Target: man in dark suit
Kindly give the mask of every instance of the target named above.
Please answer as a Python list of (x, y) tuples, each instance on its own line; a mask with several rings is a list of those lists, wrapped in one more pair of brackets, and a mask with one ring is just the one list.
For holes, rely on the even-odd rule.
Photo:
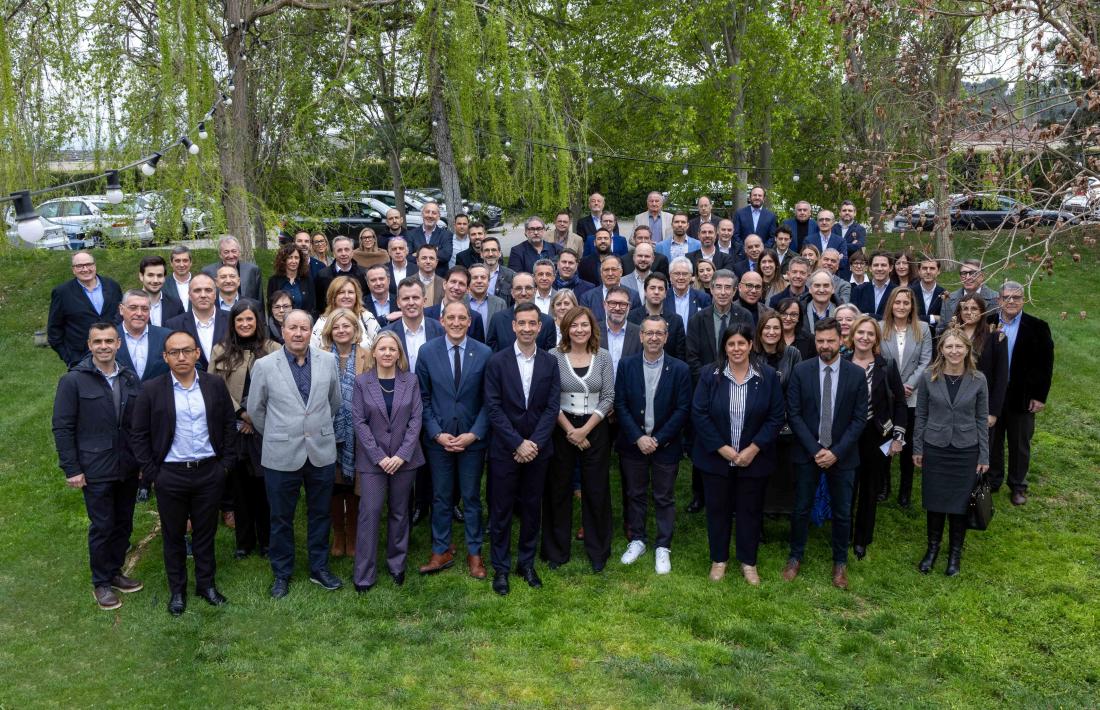
[(666, 321), (665, 344), (665, 353), (682, 362), (686, 357), (686, 340), (685, 329), (681, 318), (675, 311), (668, 308), (666, 296), (668, 290), (666, 277), (659, 273), (652, 273), (647, 277), (644, 287), (645, 292), (643, 304), (631, 310), (628, 316), (630, 322), (640, 326), (646, 317), (650, 315), (660, 316)]
[(720, 218), (712, 213), (712, 202), (708, 196), (704, 195), (697, 199), (698, 216), (690, 220), (688, 228), (688, 235), (701, 241), (700, 232), (702, 225), (709, 224), (714, 228), (716, 234)]
[(493, 316), (508, 307), (506, 302), (501, 298), (488, 292), (489, 284), (489, 269), (484, 263), (478, 263), (469, 268), (470, 283), (466, 300), (471, 312), (477, 316), (482, 323), (483, 331), (487, 336), (488, 328)]
[(200, 347), (200, 356), (198, 360), (198, 368), (205, 371), (209, 369), (209, 363), (213, 346), (223, 340), (228, 327), (228, 314), (216, 307), (216, 292), (214, 280), (203, 272), (192, 277), (189, 292), (191, 306), (190, 310), (168, 321), (164, 326), (170, 330), (182, 330), (193, 336)]
[(468, 269), (475, 264), (483, 262), (481, 255), (481, 245), (487, 234), (484, 224), (478, 221), (473, 221), (469, 227), (469, 231), (470, 247), (457, 254), (455, 258), (456, 265), (461, 265)]
[(778, 223), (775, 213), (763, 207), (765, 196), (764, 188), (756, 186), (750, 190), (749, 204), (737, 210), (734, 216), (734, 243), (740, 246), (749, 234), (755, 234), (761, 237), (766, 244), (772, 242)]
[(533, 273), (534, 263), (540, 259), (548, 259), (553, 262), (562, 249), (562, 245), (545, 241), (543, 237), (545, 233), (545, 223), (538, 216), (532, 216), (525, 221), (525, 241), (514, 246), (510, 251), (508, 259), (508, 268), (517, 274), (521, 272)]
[(816, 232), (800, 243), (799, 248), (803, 248), (807, 245), (813, 245), (821, 255), (828, 249), (835, 249), (841, 256), (840, 266), (837, 273), (844, 278), (848, 278), (850, 274), (848, 267), (848, 254), (847, 249), (842, 238), (833, 234), (832, 229), (835, 217), (831, 211), (823, 209), (817, 213), (816, 222), (818, 228)]
[(787, 298), (796, 298), (806, 304), (811, 298), (807, 283), (810, 275), (811, 263), (803, 257), (797, 256), (791, 259), (787, 271), (787, 278), (789, 285), (779, 293), (771, 297), (768, 304), (770, 308), (775, 309), (781, 301)]
[(216, 589), (214, 541), (225, 477), (236, 461), (236, 413), (226, 385), (220, 377), (196, 369), (199, 353), (198, 343), (192, 335), (177, 330), (166, 339), (162, 356), (172, 371), (147, 382), (134, 406), (133, 433), (134, 453), (144, 477), (156, 484), (158, 509), (161, 521), (165, 565), (170, 593), (167, 611), (174, 616), (182, 614), (186, 608), (187, 554), (185, 539), (188, 521), (192, 524), (192, 551), (195, 567), (196, 593), (214, 607), (224, 604), (227, 599)]
[(510, 543), (513, 514), (518, 511), (520, 519), (517, 571), (532, 588), (540, 588), (542, 584), (535, 570), (536, 545), (539, 535), (542, 497), (547, 469), (553, 450), (552, 435), (560, 408), (560, 378), (555, 357), (537, 347), (536, 341), (542, 324), (539, 311), (533, 303), (521, 303), (516, 306), (513, 322), (515, 337), (512, 347), (496, 353), (491, 357), (485, 373), (485, 398), (493, 439), (489, 457), (489, 488), (491, 559), (494, 570), (493, 590), (500, 595), (508, 594), (511, 563)]
[(738, 283), (738, 294), (734, 302), (751, 315), (754, 327), (759, 321), (760, 314), (767, 307), (760, 302), (763, 291), (763, 280), (761, 275), (753, 270), (745, 273)]
[(54, 403), (52, 428), (60, 466), (68, 486), (82, 491), (89, 520), (88, 547), (94, 597), (101, 610), (117, 609), (122, 603), (114, 589), (127, 593), (142, 590), (142, 582), (124, 576), (121, 571), (129, 545), (138, 480), (138, 468), (130, 447), (131, 412), (142, 387), (136, 373), (117, 362), (120, 340), (114, 325), (105, 321), (93, 322), (86, 334), (86, 347), (90, 352), (59, 380)]
[(759, 260), (764, 250), (764, 245), (759, 235), (751, 234), (744, 239), (742, 246), (743, 248), (744, 258), (736, 262), (732, 269), (739, 279), (747, 272), (759, 270)]
[(578, 274), (579, 256), (573, 249), (565, 248), (558, 254), (557, 261), (556, 277), (552, 285), (554, 291), (570, 288), (578, 299), (590, 290), (596, 287), (596, 283), (582, 279)]
[[(782, 226), (786, 227), (791, 237), (790, 249), (797, 253), (809, 237), (818, 235), (817, 223), (812, 218), (812, 208), (809, 202), (801, 200), (794, 205), (794, 216), (783, 221)], [(769, 247), (774, 247), (774, 242), (766, 244)]]
[(641, 352), (642, 346), (638, 333), (638, 326), (628, 321), (628, 315), (631, 310), (631, 295), (624, 287), (615, 287), (608, 290), (604, 302), (606, 319), (600, 322), (600, 347), (606, 349), (612, 357), (613, 369), (616, 373), (622, 359)]
[(437, 271), (440, 278), (445, 278), (447, 273), (453, 251), (453, 235), (451, 231), (439, 223), (440, 214), (439, 205), (434, 202), (427, 202), (421, 207), (422, 226), (409, 230), (407, 238), (409, 243), (410, 251), (415, 254), (422, 246), (428, 244), (436, 247), (437, 251), (438, 264)]
[(180, 303), (184, 312), (190, 309), (189, 293), (189, 284), (192, 276), (191, 269), (193, 262), (191, 251), (186, 245), (177, 245), (170, 251), (170, 258), (171, 274), (170, 278), (166, 279), (165, 296), (172, 298)]
[(871, 254), (870, 263), (871, 279), (853, 288), (851, 303), (860, 309), (862, 313), (874, 316), (876, 320), (882, 320), (884, 312), (885, 305), (894, 286), (890, 278), (893, 261), (892, 256), (886, 251), (876, 251)]
[(355, 279), (359, 284), (361, 293), (365, 295), (368, 291), (368, 285), (364, 271), (353, 259), (354, 242), (350, 237), (340, 236), (334, 239), (332, 244), (334, 259), (333, 263), (320, 271), (315, 281), (315, 302), (319, 311), (324, 312), (327, 307), (327, 295), (329, 287), (334, 279), (339, 276), (347, 276)]
[[(736, 323), (746, 324), (750, 328), (754, 327), (752, 315), (733, 302), (737, 279), (731, 271), (721, 270), (715, 273), (712, 285), (713, 303), (697, 312), (688, 323), (686, 341), (686, 359), (692, 378), (692, 387), (697, 384), (700, 371), (705, 367), (717, 361), (720, 353), (718, 342), (724, 331)], [(690, 514), (703, 510), (704, 500), (703, 479), (701, 470), (693, 466), (692, 490), (693, 498), (687, 509)], [(686, 431), (687, 439), (691, 437), (690, 421)]]
[[(469, 278), (469, 272), (463, 267), (456, 265), (448, 274), (447, 279), (444, 285), (442, 301), (438, 304), (425, 308), (425, 317), (445, 324), (443, 317), (446, 305), (453, 302), (457, 302), (467, 306), (468, 311), (467, 299)], [(485, 337), (484, 326), (480, 318), (474, 318), (471, 311), (471, 317), (468, 321), (468, 336), (480, 343), (484, 343)]]
[(457, 481), (463, 504), (468, 573), (475, 579), (485, 579), (486, 572), (481, 553), (483, 537), (480, 490), (489, 432), (489, 421), (483, 398), (484, 371), (492, 353), (490, 348), (466, 336), (472, 316), (463, 302), (451, 302), (444, 306), (443, 321), (447, 336), (432, 340), (423, 346), (417, 361), (416, 373), (423, 402), (423, 435), (425, 452), (431, 472), (434, 495), (431, 520), (432, 536), (431, 558), (419, 570), (422, 575), (438, 572), (453, 566), (452, 529), (453, 510), (451, 496)]
[(580, 278), (591, 283), (600, 283), (600, 265), (606, 257), (614, 255), (622, 259), (621, 255), (614, 254), (612, 250), (612, 236), (609, 230), (601, 228), (591, 237), (594, 247), (586, 252), (579, 262), (578, 271)]
[(179, 298), (175, 288), (164, 289), (167, 273), (167, 265), (163, 257), (159, 255), (152, 255), (141, 258), (138, 276), (149, 302), (149, 315), (148, 322), (154, 326), (161, 327), (168, 320), (182, 313), (185, 309)]
[(121, 344), (117, 356), (119, 363), (137, 374), (141, 382), (146, 382), (169, 371), (168, 365), (162, 356), (165, 342), (171, 330), (149, 324), (149, 298), (143, 290), (134, 289), (126, 292), (119, 307), (121, 323), (118, 329)]
[[(629, 253), (630, 245), (626, 237), (619, 233), (619, 227), (616, 216), (612, 212), (606, 211), (600, 216), (601, 229), (607, 231), (610, 236), (609, 252), (621, 257), (625, 257)], [(581, 252), (583, 256), (588, 256), (597, 251), (596, 238), (594, 234), (584, 238)]]
[(122, 297), (121, 289), (118, 283), (106, 277), (98, 277), (95, 257), (87, 251), (78, 251), (70, 258), (74, 278), (57, 286), (52, 290), (47, 326), (48, 342), (65, 364), (70, 367), (81, 361), (88, 352), (88, 329), (94, 322), (115, 320)]
[(375, 264), (364, 271), (368, 286), (368, 290), (364, 295), (364, 306), (383, 326), (401, 316), (397, 315), (391, 318), (391, 314), (399, 314), (400, 310), (395, 295), (390, 291), (389, 272), (385, 264)]
[[(669, 259), (663, 254), (657, 253), (655, 244), (652, 238), (652, 231), (649, 226), (642, 224), (635, 227), (632, 234), (632, 239), (635, 246), (634, 257), (637, 255), (636, 247), (644, 243), (650, 245), (653, 255), (648, 267), (645, 267), (650, 271), (654, 271), (669, 274)], [(636, 258), (628, 258), (624, 262), (624, 273), (628, 274), (641, 267)], [(644, 282), (644, 276), (640, 280)]]
[[(614, 287), (621, 286), (622, 274), (622, 267), (620, 258), (612, 255), (605, 258), (600, 267), (600, 277), (602, 285), (587, 292), (579, 299), (579, 304), (588, 308), (592, 311), (597, 320), (604, 320), (606, 316), (604, 309), (604, 300), (609, 289)], [(641, 305), (640, 294), (628, 288), (631, 298), (632, 308)]]
[(833, 586), (847, 590), (848, 582), (846, 570), (851, 531), (851, 508), (855, 475), (859, 462), (858, 441), (866, 422), (868, 407), (868, 394), (865, 374), (862, 368), (840, 357), (841, 328), (835, 319), (830, 318), (818, 323), (815, 330), (815, 340), (818, 356), (799, 364), (793, 369), (788, 383), (787, 408), (789, 423), (798, 444), (792, 451), (796, 479), (795, 506), (792, 514), (790, 552), (782, 577), (791, 582), (798, 574), (805, 551), (808, 534), (809, 516), (820, 477), (824, 473), (829, 487), (832, 510)]
[(605, 200), (603, 195), (598, 192), (593, 192), (588, 199), (588, 214), (579, 218), (576, 224), (576, 233), (583, 238), (591, 237), (602, 226), (601, 222), (601, 218), (605, 205)]
[[(706, 292), (692, 287), (694, 271), (691, 262), (685, 258), (675, 260), (670, 266), (669, 274), (671, 287), (666, 297), (666, 309), (676, 312), (685, 324), (689, 323), (691, 319), (700, 310), (711, 305), (711, 297)], [(731, 277), (733, 272), (727, 272)]]
[(999, 328), (1005, 335), (1008, 354), (1009, 374), (1008, 386), (1000, 417), (993, 428), (990, 467), (990, 483), (993, 490), (999, 489), (1006, 477), (1005, 446), (1007, 440), (1008, 452), (1007, 479), (1013, 506), (1026, 504), (1027, 479), (1036, 414), (1043, 411), (1051, 386), (1054, 361), (1054, 345), (1048, 324), (1043, 320), (1024, 312), (1024, 288), (1019, 282), (1006, 281), (1000, 292)]
[(834, 235), (841, 237), (846, 247), (846, 253), (849, 255), (865, 247), (867, 237), (865, 228), (859, 223), (855, 221), (856, 211), (854, 203), (850, 200), (844, 200), (839, 208), (840, 220), (833, 225), (832, 230)]
[(378, 246), (383, 249), (387, 249), (390, 239), (397, 238), (407, 239), (407, 233), (405, 227), (405, 222), (400, 210), (391, 207), (385, 214), (386, 229), (382, 233), (378, 235)]
[(726, 268), (730, 268), (736, 262), (732, 255), (724, 253), (717, 249), (716, 243), (717, 237), (716, 224), (719, 220), (715, 219), (715, 223), (705, 222), (699, 227), (698, 236), (701, 248), (688, 254), (688, 259), (692, 262), (695, 272), (697, 272), (699, 262), (705, 260), (713, 264), (715, 271)]
[(397, 285), (410, 276), (415, 276), (417, 269), (416, 264), (409, 260), (409, 245), (404, 237), (395, 237), (390, 239), (386, 249), (390, 260), (383, 265), (386, 267), (389, 280), (391, 295), (396, 296)]
[(254, 300), (260, 304), (262, 311), (264, 300), (264, 292), (262, 286), (262, 278), (260, 269), (256, 264), (240, 260), (240, 245), (237, 239), (231, 236), (224, 236), (219, 241), (219, 253), (220, 261), (205, 266), (201, 271), (212, 278), (216, 278), (218, 268), (223, 265), (230, 265), (236, 268), (240, 277), (240, 296)]
[[(509, 349), (515, 341), (514, 320), (514, 308), (509, 308), (498, 312), (490, 318), (488, 331), (486, 335), (486, 343), (494, 353)], [(517, 273), (511, 282), (512, 290), (511, 297), (516, 306), (525, 303), (533, 303), (535, 288), (533, 277), (527, 273)], [(556, 332), (553, 319), (549, 315), (540, 313), (541, 327), (536, 337), (536, 342), (539, 348), (547, 351), (551, 350), (558, 344), (555, 342)]]
[(508, 305), (512, 305), (511, 295), (512, 287), (512, 280), (516, 274), (514, 270), (501, 264), (502, 253), (499, 239), (495, 237), (486, 237), (482, 243), (482, 260), (489, 270), (489, 276), (488, 293), (503, 299)]
[(666, 354), (667, 320), (659, 316), (649, 315), (641, 323), (642, 353), (623, 359), (616, 373), (615, 409), (619, 426), (616, 447), (620, 455), (620, 465), (626, 487), (626, 527), (630, 532), (628, 547), (620, 559), (623, 564), (632, 565), (645, 550), (646, 541), (647, 494), (651, 481), (657, 532), (654, 544), (658, 550), (669, 550), (673, 533), (675, 514), (675, 481), (682, 452), (682, 430), (688, 419), (692, 395), (690, 371), (684, 362)]
[(919, 284), (914, 290), (917, 297), (917, 308), (920, 319), (929, 324), (931, 332), (935, 335), (939, 324), (946, 292), (945, 288), (938, 284), (938, 277), (940, 273), (940, 267), (937, 259), (926, 255), (918, 264)]

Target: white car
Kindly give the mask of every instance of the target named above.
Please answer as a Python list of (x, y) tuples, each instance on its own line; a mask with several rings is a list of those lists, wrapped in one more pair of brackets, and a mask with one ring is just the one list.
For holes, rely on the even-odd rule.
[(152, 221), (134, 202), (111, 203), (102, 195), (65, 197), (48, 200), (37, 207), (38, 214), (46, 220), (63, 226), (71, 239), (83, 240), (86, 246), (103, 246), (111, 244), (137, 243), (143, 246), (150, 246), (154, 240)]
[(8, 226), (7, 233), (8, 240), (11, 245), (18, 248), (34, 248), (54, 250), (61, 250), (78, 249), (83, 247), (83, 242), (78, 240), (70, 240), (68, 233), (62, 225), (54, 223), (46, 219), (41, 220), (44, 227), (44, 232), (41, 238), (34, 242), (27, 242), (19, 235), (14, 216), (14, 208), (10, 207), (5, 211), (5, 221)]
[(1061, 210), (1077, 214), (1082, 214), (1092, 213), (1100, 218), (1100, 179), (1093, 177), (1088, 177), (1086, 185), (1073, 188), (1067, 191), (1061, 205)]

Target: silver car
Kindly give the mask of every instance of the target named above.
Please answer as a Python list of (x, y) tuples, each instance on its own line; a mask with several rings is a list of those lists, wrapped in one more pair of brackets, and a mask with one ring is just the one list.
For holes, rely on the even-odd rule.
[(39, 215), (49, 221), (63, 226), (71, 239), (83, 240), (86, 246), (103, 246), (113, 244), (137, 243), (143, 246), (151, 245), (155, 239), (151, 219), (133, 202), (110, 203), (103, 195), (89, 196), (65, 197), (48, 200), (37, 207)]
[[(213, 221), (213, 206), (211, 201), (198, 199), (189, 191), (184, 192), (184, 202), (179, 215), (182, 222), (182, 236), (186, 238), (202, 235), (208, 235), (210, 231), (210, 226)], [(138, 206), (151, 220), (152, 226), (155, 230), (159, 222), (168, 218), (174, 210), (169, 198), (162, 192), (150, 191), (137, 194), (135, 200)], [(199, 206), (201, 202), (207, 203)]]
[(52, 222), (46, 219), (42, 219), (44, 230), (42, 237), (34, 242), (27, 242), (19, 235), (17, 225), (14, 217), (15, 213), (14, 208), (10, 207), (5, 211), (5, 221), (8, 226), (7, 233), (8, 240), (11, 245), (18, 248), (33, 248), (57, 250), (79, 249), (83, 247), (83, 242), (79, 240), (71, 240), (64, 226)]

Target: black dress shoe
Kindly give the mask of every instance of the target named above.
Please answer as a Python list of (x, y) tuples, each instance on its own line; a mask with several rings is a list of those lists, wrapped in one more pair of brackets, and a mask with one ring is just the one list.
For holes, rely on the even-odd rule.
[(517, 572), (528, 584), (531, 588), (538, 589), (543, 586), (541, 580), (537, 574), (533, 565), (531, 567), (525, 568), (517, 568)]
[(702, 500), (698, 498), (693, 498), (685, 510), (689, 513), (697, 513), (704, 509), (704, 504)]
[(405, 579), (405, 571), (400, 572), (396, 573), (391, 572), (391, 576), (395, 585), (398, 586), (403, 586)]
[(492, 584), (493, 591), (499, 595), (504, 596), (508, 595), (510, 591), (509, 576), (507, 572), (498, 572), (495, 573)]
[(258, 555), (263, 558), (267, 558), (269, 553), (269, 546), (260, 546)]
[(136, 500), (139, 503), (144, 503), (148, 502), (149, 498), (149, 490), (145, 488), (139, 488), (137, 493)]
[(178, 617), (184, 613), (186, 606), (186, 599), (184, 593), (180, 592), (170, 594), (170, 599), (167, 608), (169, 613), (173, 616)]
[(342, 580), (326, 568), (322, 568), (311, 572), (309, 579), (311, 582), (317, 584), (330, 591), (334, 591), (340, 589), (343, 585)]
[(211, 587), (204, 590), (197, 590), (196, 594), (213, 606), (220, 606), (227, 603), (227, 599), (215, 587)]
[(270, 596), (275, 599), (280, 599), (285, 597), (289, 594), (290, 578), (275, 578), (270, 589)]
[(899, 497), (897, 502), (900, 507), (904, 509), (909, 509), (911, 506), (911, 499), (908, 497)]
[(453, 516), (454, 520), (460, 523), (465, 523), (465, 516), (463, 511), (461, 507), (456, 504), (453, 508)]
[(853, 549), (855, 555), (858, 560), (863, 560), (866, 554), (866, 546), (860, 545), (855, 545)]
[(239, 548), (234, 551), (234, 557), (236, 560), (240, 560), (244, 559), (249, 556), (253, 551)]
[(358, 594), (362, 594), (368, 592), (376, 585), (372, 584), (365, 585), (355, 584), (354, 586), (355, 590)]

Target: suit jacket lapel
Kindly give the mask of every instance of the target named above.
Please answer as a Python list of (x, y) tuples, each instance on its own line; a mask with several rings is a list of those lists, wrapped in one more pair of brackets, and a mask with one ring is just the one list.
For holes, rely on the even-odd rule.
[[(299, 395), (298, 401), (301, 401), (300, 393), (286, 357), (285, 349), (283, 353), (278, 353), (279, 358), (277, 362), (277, 366), (287, 385), (291, 388), (291, 392)], [(309, 403), (303, 401), (303, 408)], [(311, 385), (311, 397), (313, 387)], [(312, 362), (311, 369), (312, 371)]]
[(394, 383), (393, 404), (389, 413), (389, 417), (391, 424), (394, 420), (394, 416), (405, 401), (409, 378), (402, 372), (395, 373)]

